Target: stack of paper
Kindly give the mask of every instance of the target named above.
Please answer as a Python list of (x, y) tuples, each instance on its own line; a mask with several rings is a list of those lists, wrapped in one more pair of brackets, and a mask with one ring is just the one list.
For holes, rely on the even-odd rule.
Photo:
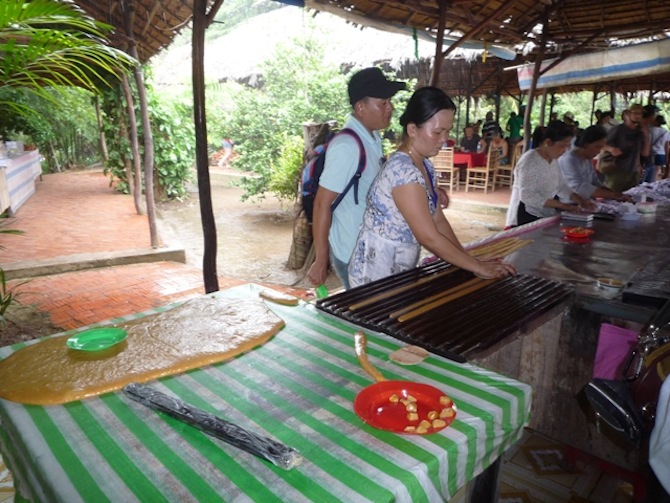
[(592, 213), (583, 213), (561, 212), (561, 219), (567, 221), (585, 223), (592, 222), (594, 217)]

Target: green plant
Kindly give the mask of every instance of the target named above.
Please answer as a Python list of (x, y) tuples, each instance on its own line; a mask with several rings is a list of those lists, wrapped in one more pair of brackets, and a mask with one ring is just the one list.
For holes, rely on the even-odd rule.
[(295, 200), (297, 196), (297, 189), (301, 175), (303, 166), (303, 141), (301, 137), (295, 136), (286, 136), (280, 148), (280, 152), (278, 158), (271, 165), (271, 171), (270, 180), (268, 184), (268, 190), (279, 198), (286, 200)]
[(154, 134), (155, 170), (157, 177), (157, 187), (164, 196), (170, 199), (183, 199), (187, 194), (185, 183), (191, 178), (190, 169), (193, 165), (195, 160), (195, 139), (194, 124), (190, 108), (175, 105), (159, 104), (155, 99), (151, 105), (151, 121)]
[(9, 307), (15, 300), (15, 296), (12, 291), (8, 288), (5, 275), (5, 271), (0, 266), (0, 322), (5, 322), (5, 312)]
[(25, 92), (37, 94), (45, 99), (58, 102), (47, 89), (57, 90), (75, 86), (95, 92), (109, 80), (116, 79), (119, 73), (126, 72), (134, 65), (134, 60), (123, 52), (106, 45), (104, 36), (111, 30), (110, 26), (99, 22), (88, 16), (73, 3), (54, 0), (3, 0), (0, 12), (0, 53), (2, 57), (0, 68), (0, 110), (2, 114), (34, 115), (39, 114), (24, 103), (14, 101), (8, 91), (19, 88)]
[[(307, 37), (281, 47), (263, 66), (263, 84), (260, 89), (244, 88), (232, 85), (227, 93), (219, 89), (219, 96), (226, 96), (227, 100), (209, 108), (216, 111), (215, 115), (207, 117), (211, 132), (218, 137), (231, 137), (235, 142), (235, 149), (238, 155), (231, 165), (250, 174), (240, 182), (245, 190), (243, 200), (252, 197), (262, 198), (268, 192), (275, 192), (270, 186), (281, 188), (278, 197), (284, 197), (286, 173), (275, 175), (274, 169), (282, 164), (278, 161), (287, 138), (302, 136), (302, 124), (307, 121), (321, 122), (334, 119), (341, 125), (349, 109), (346, 93), (346, 77), (337, 66), (324, 64), (325, 48)], [(274, 176), (284, 180), (273, 181)], [(304, 69), (296, 73), (295, 68)], [(297, 191), (297, 183), (292, 190)]]
[[(185, 183), (191, 178), (190, 169), (193, 165), (195, 156), (194, 145), (194, 125), (192, 117), (192, 106), (174, 102), (170, 103), (160, 100), (151, 87), (147, 85), (147, 94), (154, 141), (155, 186), (158, 198), (180, 199), (187, 195)], [(117, 180), (116, 190), (128, 194), (128, 184), (126, 168), (132, 158), (131, 147), (127, 136), (128, 126), (125, 100), (120, 88), (107, 90), (103, 95), (102, 109), (106, 117), (103, 126), (107, 140), (109, 158), (105, 167), (105, 172)], [(144, 156), (142, 125), (138, 122), (138, 136), (140, 140), (140, 149), (139, 156)], [(139, 101), (135, 99), (136, 112), (139, 118)]]
[[(16, 296), (10, 288), (7, 285), (6, 277), (4, 269), (0, 266), (0, 322), (5, 322), (5, 313), (11, 304), (16, 301)], [(18, 235), (24, 234), (24, 231), (16, 229), (9, 229), (3, 228), (6, 224), (6, 220), (4, 220), (5, 214), (0, 215), (0, 233)], [(0, 249), (5, 249), (1, 245)]]

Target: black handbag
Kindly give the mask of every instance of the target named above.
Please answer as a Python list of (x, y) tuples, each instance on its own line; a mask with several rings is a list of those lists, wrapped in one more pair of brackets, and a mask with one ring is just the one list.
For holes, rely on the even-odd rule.
[(658, 397), (661, 387), (670, 370), (670, 300), (664, 305), (640, 334), (638, 343), (631, 353), (619, 380), (594, 378), (584, 388), (585, 395), (599, 418), (619, 432), (636, 447), (640, 447), (653, 429)]
[(645, 436), (645, 424), (632, 397), (630, 386), (628, 382), (596, 378), (589, 382), (584, 389), (586, 397), (596, 413), (599, 420), (605, 421), (608, 425), (621, 434), (636, 448), (640, 447)]

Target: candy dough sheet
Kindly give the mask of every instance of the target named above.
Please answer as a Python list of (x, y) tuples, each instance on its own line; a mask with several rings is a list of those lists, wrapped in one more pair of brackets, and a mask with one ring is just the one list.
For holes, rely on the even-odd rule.
[(265, 343), (285, 326), (284, 321), (274, 313), (260, 300), (242, 300), (204, 296), (189, 301), (176, 308), (121, 325), (129, 333), (124, 341), (106, 350), (95, 352), (77, 351), (66, 346), (68, 335), (49, 338), (21, 349), (0, 362), (0, 397), (25, 404), (52, 405), (70, 402), (118, 390), (130, 382), (144, 382), (230, 359)]

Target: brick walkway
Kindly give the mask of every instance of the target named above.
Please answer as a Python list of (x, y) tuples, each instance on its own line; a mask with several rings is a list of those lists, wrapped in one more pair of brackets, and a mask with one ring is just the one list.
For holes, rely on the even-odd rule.
[[(114, 192), (109, 186), (109, 179), (99, 171), (82, 171), (44, 175), (42, 181), (37, 181), (37, 191), (17, 212), (16, 217), (10, 219), (6, 227), (25, 231), (21, 236), (0, 234), (0, 265), (5, 266), (22, 262), (60, 258), (86, 253), (115, 252), (127, 250), (150, 249), (148, 218), (136, 214), (132, 197)], [(23, 304), (34, 304), (40, 311), (48, 313), (53, 324), (64, 329), (71, 329), (142, 311), (205, 293), (201, 269), (174, 262), (155, 262), (84, 270), (34, 278), (19, 286), (20, 280), (9, 281), (9, 287), (19, 294), (18, 300)], [(242, 284), (243, 280), (219, 277), (219, 289)], [(306, 291), (276, 287), (302, 297), (306, 296)]]

